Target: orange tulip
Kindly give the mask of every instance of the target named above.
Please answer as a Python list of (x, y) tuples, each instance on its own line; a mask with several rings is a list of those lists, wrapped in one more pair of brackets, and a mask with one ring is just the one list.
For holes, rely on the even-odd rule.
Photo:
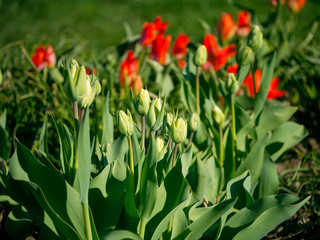
[(237, 28), (233, 20), (233, 19), (232, 15), (228, 13), (222, 12), (220, 19), (218, 23), (218, 28), (217, 26), (218, 33), (220, 37), (223, 41), (228, 41), (233, 37), (235, 33)]
[(42, 44), (41, 46), (37, 48), (32, 57), (32, 60), (34, 64), (40, 72), (45, 66), (51, 67), (54, 67), (56, 62), (56, 56), (50, 44), (46, 50)]
[(144, 23), (141, 35), (140, 42), (143, 46), (147, 46), (152, 43), (155, 39), (157, 35), (163, 33), (166, 29), (168, 27), (169, 23), (166, 22), (162, 23), (162, 20), (160, 16), (157, 16), (154, 21), (154, 22), (151, 23), (147, 22)]
[[(272, 7), (276, 7), (278, 4), (278, 0), (270, 0), (270, 4)], [(282, 4), (284, 4), (286, 0), (280, 0), (280, 4), (284, 5)]]
[(213, 69), (216, 71), (220, 70), (223, 66), (224, 67), (230, 57), (235, 56), (236, 52), (235, 48), (236, 48), (235, 44), (232, 44), (223, 48), (219, 49), (218, 46), (215, 36), (210, 34), (206, 34), (204, 38), (203, 43), (207, 50), (208, 56), (206, 63), (201, 67), (206, 71)]
[(288, 0), (287, 5), (286, 5), (288, 9), (295, 13), (299, 12), (304, 6), (306, 2), (306, 0)]

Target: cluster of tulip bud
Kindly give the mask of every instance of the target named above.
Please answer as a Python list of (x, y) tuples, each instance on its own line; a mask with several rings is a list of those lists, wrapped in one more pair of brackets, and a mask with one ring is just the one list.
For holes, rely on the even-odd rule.
[(65, 68), (66, 76), (66, 82), (64, 88), (67, 95), (73, 102), (77, 102), (81, 109), (85, 109), (86, 107), (91, 105), (96, 95), (98, 95), (101, 91), (101, 86), (97, 78), (94, 74), (87, 76), (85, 67), (83, 65), (80, 67), (77, 61), (74, 58), (69, 65)]
[(263, 42), (263, 35), (258, 25), (253, 25), (250, 33), (247, 40), (243, 40), (238, 46), (237, 50), (236, 59), (239, 65), (246, 65), (251, 63), (253, 59), (254, 52), (256, 52), (262, 46)]

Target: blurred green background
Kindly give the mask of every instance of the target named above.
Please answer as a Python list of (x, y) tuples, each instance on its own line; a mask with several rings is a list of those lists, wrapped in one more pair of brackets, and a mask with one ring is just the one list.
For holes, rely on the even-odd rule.
[[(10, 0), (0, 0), (0, 23), (1, 27), (0, 42), (1, 47), (18, 40), (23, 40), (26, 45), (30, 44), (51, 43), (55, 48), (60, 43), (71, 39), (75, 42), (79, 41), (87, 43), (87, 47), (94, 51), (99, 51), (111, 45), (119, 44), (121, 40), (125, 38), (124, 22), (128, 24), (132, 30), (133, 34), (139, 34), (144, 21), (152, 21), (156, 15), (161, 15), (164, 21), (170, 21), (168, 32), (174, 36), (181, 32), (188, 34), (194, 40), (200, 40), (205, 32), (198, 19), (206, 21), (214, 30), (221, 11), (231, 12), (236, 17), (236, 12), (242, 7), (249, 9), (254, 9), (258, 22), (267, 21), (269, 15), (272, 10), (269, 4), (269, 0), (177, 0), (105, 0), (77, 0), (22, 0), (18, 1)], [(305, 8), (297, 14), (297, 23), (296, 34), (302, 34), (309, 30), (313, 22), (320, 17), (320, 0), (307, 0)], [(320, 40), (320, 34), (318, 30), (316, 38)]]

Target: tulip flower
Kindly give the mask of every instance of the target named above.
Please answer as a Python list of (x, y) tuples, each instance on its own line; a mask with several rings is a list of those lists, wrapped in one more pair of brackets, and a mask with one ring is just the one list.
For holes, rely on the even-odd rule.
[[(280, 81), (279, 77), (277, 77), (272, 79), (270, 84), (268, 93), (267, 98), (268, 99), (272, 99), (279, 98), (285, 95), (286, 91), (280, 90), (278, 90), (278, 88)], [(252, 78), (252, 74), (249, 74), (245, 79), (243, 82), (243, 86), (247, 86), (248, 90), (249, 96), (253, 97), (254, 95), (253, 83)], [(256, 90), (258, 91), (260, 86), (262, 76), (262, 72), (261, 69), (257, 69), (254, 75), (255, 79)]]
[(232, 44), (223, 48), (219, 49), (218, 46), (215, 36), (210, 34), (208, 34), (204, 37), (203, 44), (207, 50), (208, 57), (206, 62), (202, 67), (203, 69), (207, 71), (211, 69), (213, 69), (216, 71), (220, 70), (223, 66), (224, 67), (230, 57), (235, 56), (236, 52), (235, 48), (236, 48), (235, 44)]
[(250, 27), (251, 14), (247, 11), (240, 11), (238, 14), (238, 19), (237, 28), (236, 32), (238, 36), (243, 37), (249, 36), (251, 28)]
[(286, 5), (289, 10), (295, 13), (299, 12), (304, 6), (306, 2), (306, 0), (288, 0), (287, 4)]
[(56, 62), (56, 56), (54, 52), (52, 47), (49, 45), (47, 48), (47, 50), (42, 44), (41, 46), (37, 48), (32, 57), (32, 60), (34, 64), (40, 72), (45, 66), (51, 67), (54, 67)]
[(152, 47), (151, 52), (149, 57), (154, 60), (158, 61), (160, 64), (165, 65), (166, 61), (166, 58), (170, 44), (171, 40), (171, 35), (164, 36), (163, 34), (158, 34), (154, 41), (152, 43)]
[(187, 46), (190, 40), (190, 39), (187, 35), (183, 34), (179, 34), (177, 38), (171, 51), (174, 56), (177, 60), (181, 60), (182, 59), (186, 56), (187, 50)]
[(97, 71), (96, 68), (92, 69), (92, 70), (88, 68), (86, 68), (86, 73), (87, 75), (91, 75), (91, 74), (93, 70), (93, 74), (96, 75)]
[(127, 84), (133, 89), (135, 95), (137, 95), (139, 91), (143, 88), (143, 84), (141, 78), (138, 73), (139, 68), (138, 65), (138, 60), (135, 58), (132, 50), (127, 51), (127, 57), (123, 61), (121, 64), (120, 69), (120, 86), (123, 87)]
[(217, 26), (218, 34), (222, 40), (223, 41), (228, 41), (233, 37), (235, 33), (237, 28), (234, 22), (232, 15), (228, 13), (222, 12), (220, 19)]
[(169, 24), (169, 23), (166, 22), (162, 23), (162, 20), (160, 16), (157, 16), (154, 21), (154, 22), (151, 23), (147, 22), (144, 23), (142, 31), (141, 36), (140, 42), (144, 47), (149, 45), (155, 40), (157, 35), (160, 34), (162, 34), (166, 29)]

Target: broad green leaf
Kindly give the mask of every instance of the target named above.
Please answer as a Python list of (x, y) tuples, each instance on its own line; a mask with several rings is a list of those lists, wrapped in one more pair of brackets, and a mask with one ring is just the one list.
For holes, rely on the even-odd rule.
[(113, 134), (114, 129), (113, 124), (113, 118), (111, 114), (110, 115), (109, 96), (109, 91), (105, 100), (103, 112), (103, 127), (101, 143), (103, 147), (104, 146), (113, 142)]
[[(271, 211), (274, 207), (278, 207), (279, 212), (273, 212), (273, 215), (269, 215), (268, 219), (264, 219), (264, 224), (268, 225), (273, 223), (274, 227), (281, 223), (277, 220), (280, 216), (284, 220), (291, 216), (282, 216), (282, 214), (286, 214), (288, 213), (282, 212), (281, 207), (286, 207), (291, 205), (293, 207), (292, 210), (296, 210), (292, 214), (300, 208), (301, 206), (297, 209), (294, 206), (300, 201), (298, 197), (292, 195), (286, 194), (280, 194), (278, 195), (273, 195), (262, 198), (258, 200), (251, 205), (247, 207), (242, 209), (233, 215), (226, 223), (221, 235), (221, 239), (232, 239), (237, 234), (241, 232), (241, 230), (246, 228), (252, 224), (262, 216), (262, 214), (267, 213), (269, 209)], [(245, 239), (261, 239), (259, 238), (252, 238), (242, 238)], [(254, 229), (258, 232), (260, 230)], [(306, 200), (302, 201), (305, 202)]]
[(39, 150), (46, 154), (47, 156), (49, 155), (48, 146), (47, 137), (48, 139), (47, 130), (48, 132), (47, 127), (47, 116), (46, 114), (43, 125), (41, 129), (39, 140)]
[(99, 175), (92, 179), (90, 183), (89, 198), (89, 202), (92, 213), (94, 218), (97, 231), (99, 235), (107, 230), (113, 229), (116, 225), (119, 219), (124, 202), (125, 189), (126, 169), (125, 164), (120, 162), (117, 160), (112, 164), (107, 165)]
[(244, 173), (237, 177), (229, 181), (227, 185), (227, 199), (236, 198), (237, 198), (237, 200), (234, 206), (234, 208), (239, 209), (241, 209), (252, 204), (254, 200), (250, 194), (251, 190), (251, 177), (249, 171), (245, 171)]
[(125, 230), (115, 230), (117, 231), (113, 231), (109, 232), (100, 238), (103, 240), (108, 240), (125, 239), (138, 240), (142, 240), (142, 238), (138, 235), (132, 232)]
[(154, 131), (160, 130), (159, 129), (163, 123), (163, 119), (165, 114), (165, 108), (166, 100), (166, 96), (165, 96), (163, 101), (161, 110), (157, 118), (157, 119), (152, 128), (153, 132)]
[[(28, 211), (29, 212), (41, 219), (43, 216), (43, 212), (38, 210), (36, 206), (37, 206), (44, 210), (51, 218), (55, 228), (50, 227), (53, 232), (56, 227), (66, 238), (79, 239), (85, 237), (84, 228), (83, 213), (79, 193), (75, 190), (55, 171), (46, 167), (36, 160), (30, 151), (18, 142), (17, 143), (17, 153), (10, 159), (10, 172), (12, 177), (12, 181), (15, 186), (10, 195), (13, 199), (25, 206)], [(46, 225), (50, 226), (50, 220), (47, 219)]]
[(182, 171), (183, 176), (186, 177), (189, 171), (189, 168), (191, 164), (192, 160), (193, 151), (193, 147), (191, 146), (188, 150), (181, 155), (181, 159)]
[(236, 160), (234, 155), (233, 152), (237, 150), (234, 148), (233, 147), (233, 142), (232, 135), (231, 131), (228, 131), (228, 135), (226, 136), (227, 135), (223, 136), (228, 138), (225, 139), (227, 140), (225, 146), (226, 146), (225, 153), (225, 159), (223, 164), (224, 172), (224, 176), (225, 182), (227, 182), (234, 177), (235, 173), (236, 164)]
[(257, 116), (261, 111), (262, 110), (268, 94), (270, 83), (272, 79), (275, 65), (276, 57), (276, 52), (275, 52), (272, 57), (271, 61), (264, 65), (262, 72), (261, 84), (260, 85), (259, 90), (256, 96), (254, 110), (254, 115)]
[(204, 162), (208, 171), (209, 177), (208, 190), (207, 188), (206, 196), (209, 201), (214, 202), (216, 201), (216, 198), (219, 192), (220, 187), (222, 182), (221, 182), (223, 178), (222, 176), (223, 174), (223, 170), (222, 170), (217, 162), (214, 157), (207, 158), (209, 159), (204, 160)]
[(266, 145), (269, 141), (271, 137), (271, 133), (269, 131), (268, 133), (257, 141), (251, 150), (246, 158), (240, 165), (237, 170), (237, 175), (241, 174), (247, 170), (249, 170), (252, 177), (252, 184), (256, 183), (258, 179), (260, 176), (263, 164), (264, 152), (265, 147)]
[(307, 131), (303, 126), (293, 122), (286, 122), (276, 129), (273, 134), (266, 148), (267, 152), (271, 155), (271, 160), (275, 161), (286, 151), (291, 148), (304, 139), (307, 135)]
[(189, 225), (188, 220), (183, 210), (183, 209), (179, 208), (175, 213), (173, 217), (172, 226), (172, 233), (171, 238), (175, 238), (177, 236)]
[(235, 235), (234, 240), (251, 239), (260, 239), (281, 223), (292, 216), (296, 212), (309, 200), (310, 196), (298, 203), (290, 205), (286, 205), (276, 206), (262, 213), (251, 225), (240, 231)]
[(147, 239), (151, 238), (156, 229), (159, 224), (170, 212), (187, 198), (189, 194), (189, 190), (187, 186), (187, 183), (185, 179), (182, 174), (181, 167), (181, 162), (178, 160), (176, 165), (168, 174), (158, 189), (157, 196), (161, 196), (156, 199), (155, 205), (152, 213), (148, 222), (146, 226), (145, 237)]
[(175, 238), (173, 239), (178, 240), (183, 239), (193, 240), (200, 239), (203, 234), (217, 221), (226, 213), (232, 208), (236, 201), (236, 199), (229, 199), (215, 206), (205, 213), (199, 218), (188, 226), (184, 231)]
[(279, 182), (277, 170), (276, 165), (272, 160), (268, 154), (265, 154), (262, 170), (259, 183), (259, 197), (263, 197), (271, 195), (278, 193), (279, 186)]
[(128, 150), (128, 142), (126, 137), (124, 136), (122, 136), (119, 138), (110, 145), (107, 149), (107, 160), (109, 164), (114, 162), (117, 159), (122, 162)]
[(158, 189), (156, 169), (157, 157), (157, 147), (156, 142), (153, 135), (151, 133), (151, 142), (149, 150), (146, 158), (143, 163), (141, 175), (140, 189), (141, 205), (141, 217), (143, 220), (147, 220), (150, 216), (154, 207), (157, 196), (157, 191)]
[(238, 82), (239, 90), (241, 86), (243, 81), (248, 74), (250, 69), (250, 64), (248, 64), (244, 66), (240, 66), (239, 72), (237, 78), (238, 76), (238, 78), (239, 84)]
[(90, 178), (91, 170), (91, 155), (90, 136), (89, 115), (89, 111), (88, 107), (85, 111), (84, 116), (79, 129), (79, 134), (77, 150), (78, 164), (78, 174), (80, 186), (80, 190), (81, 202), (84, 203), (88, 203), (88, 195)]
[(259, 122), (257, 127), (256, 128), (258, 138), (264, 134), (265, 132), (274, 130), (281, 125), (290, 119), (291, 116), (296, 112), (297, 108), (298, 107), (284, 107), (272, 106), (270, 107), (265, 107), (262, 112), (260, 117), (259, 118)]
[(23, 239), (31, 230), (33, 223), (31, 216), (23, 206), (19, 205), (15, 207), (14, 207), (10, 213), (9, 213), (8, 217), (5, 222), (6, 231), (10, 236), (11, 237), (15, 239)]
[(12, 206), (17, 206), (18, 204), (17, 202), (13, 200), (10, 196), (2, 194), (1, 196), (0, 194), (0, 203), (6, 207), (9, 208)]

